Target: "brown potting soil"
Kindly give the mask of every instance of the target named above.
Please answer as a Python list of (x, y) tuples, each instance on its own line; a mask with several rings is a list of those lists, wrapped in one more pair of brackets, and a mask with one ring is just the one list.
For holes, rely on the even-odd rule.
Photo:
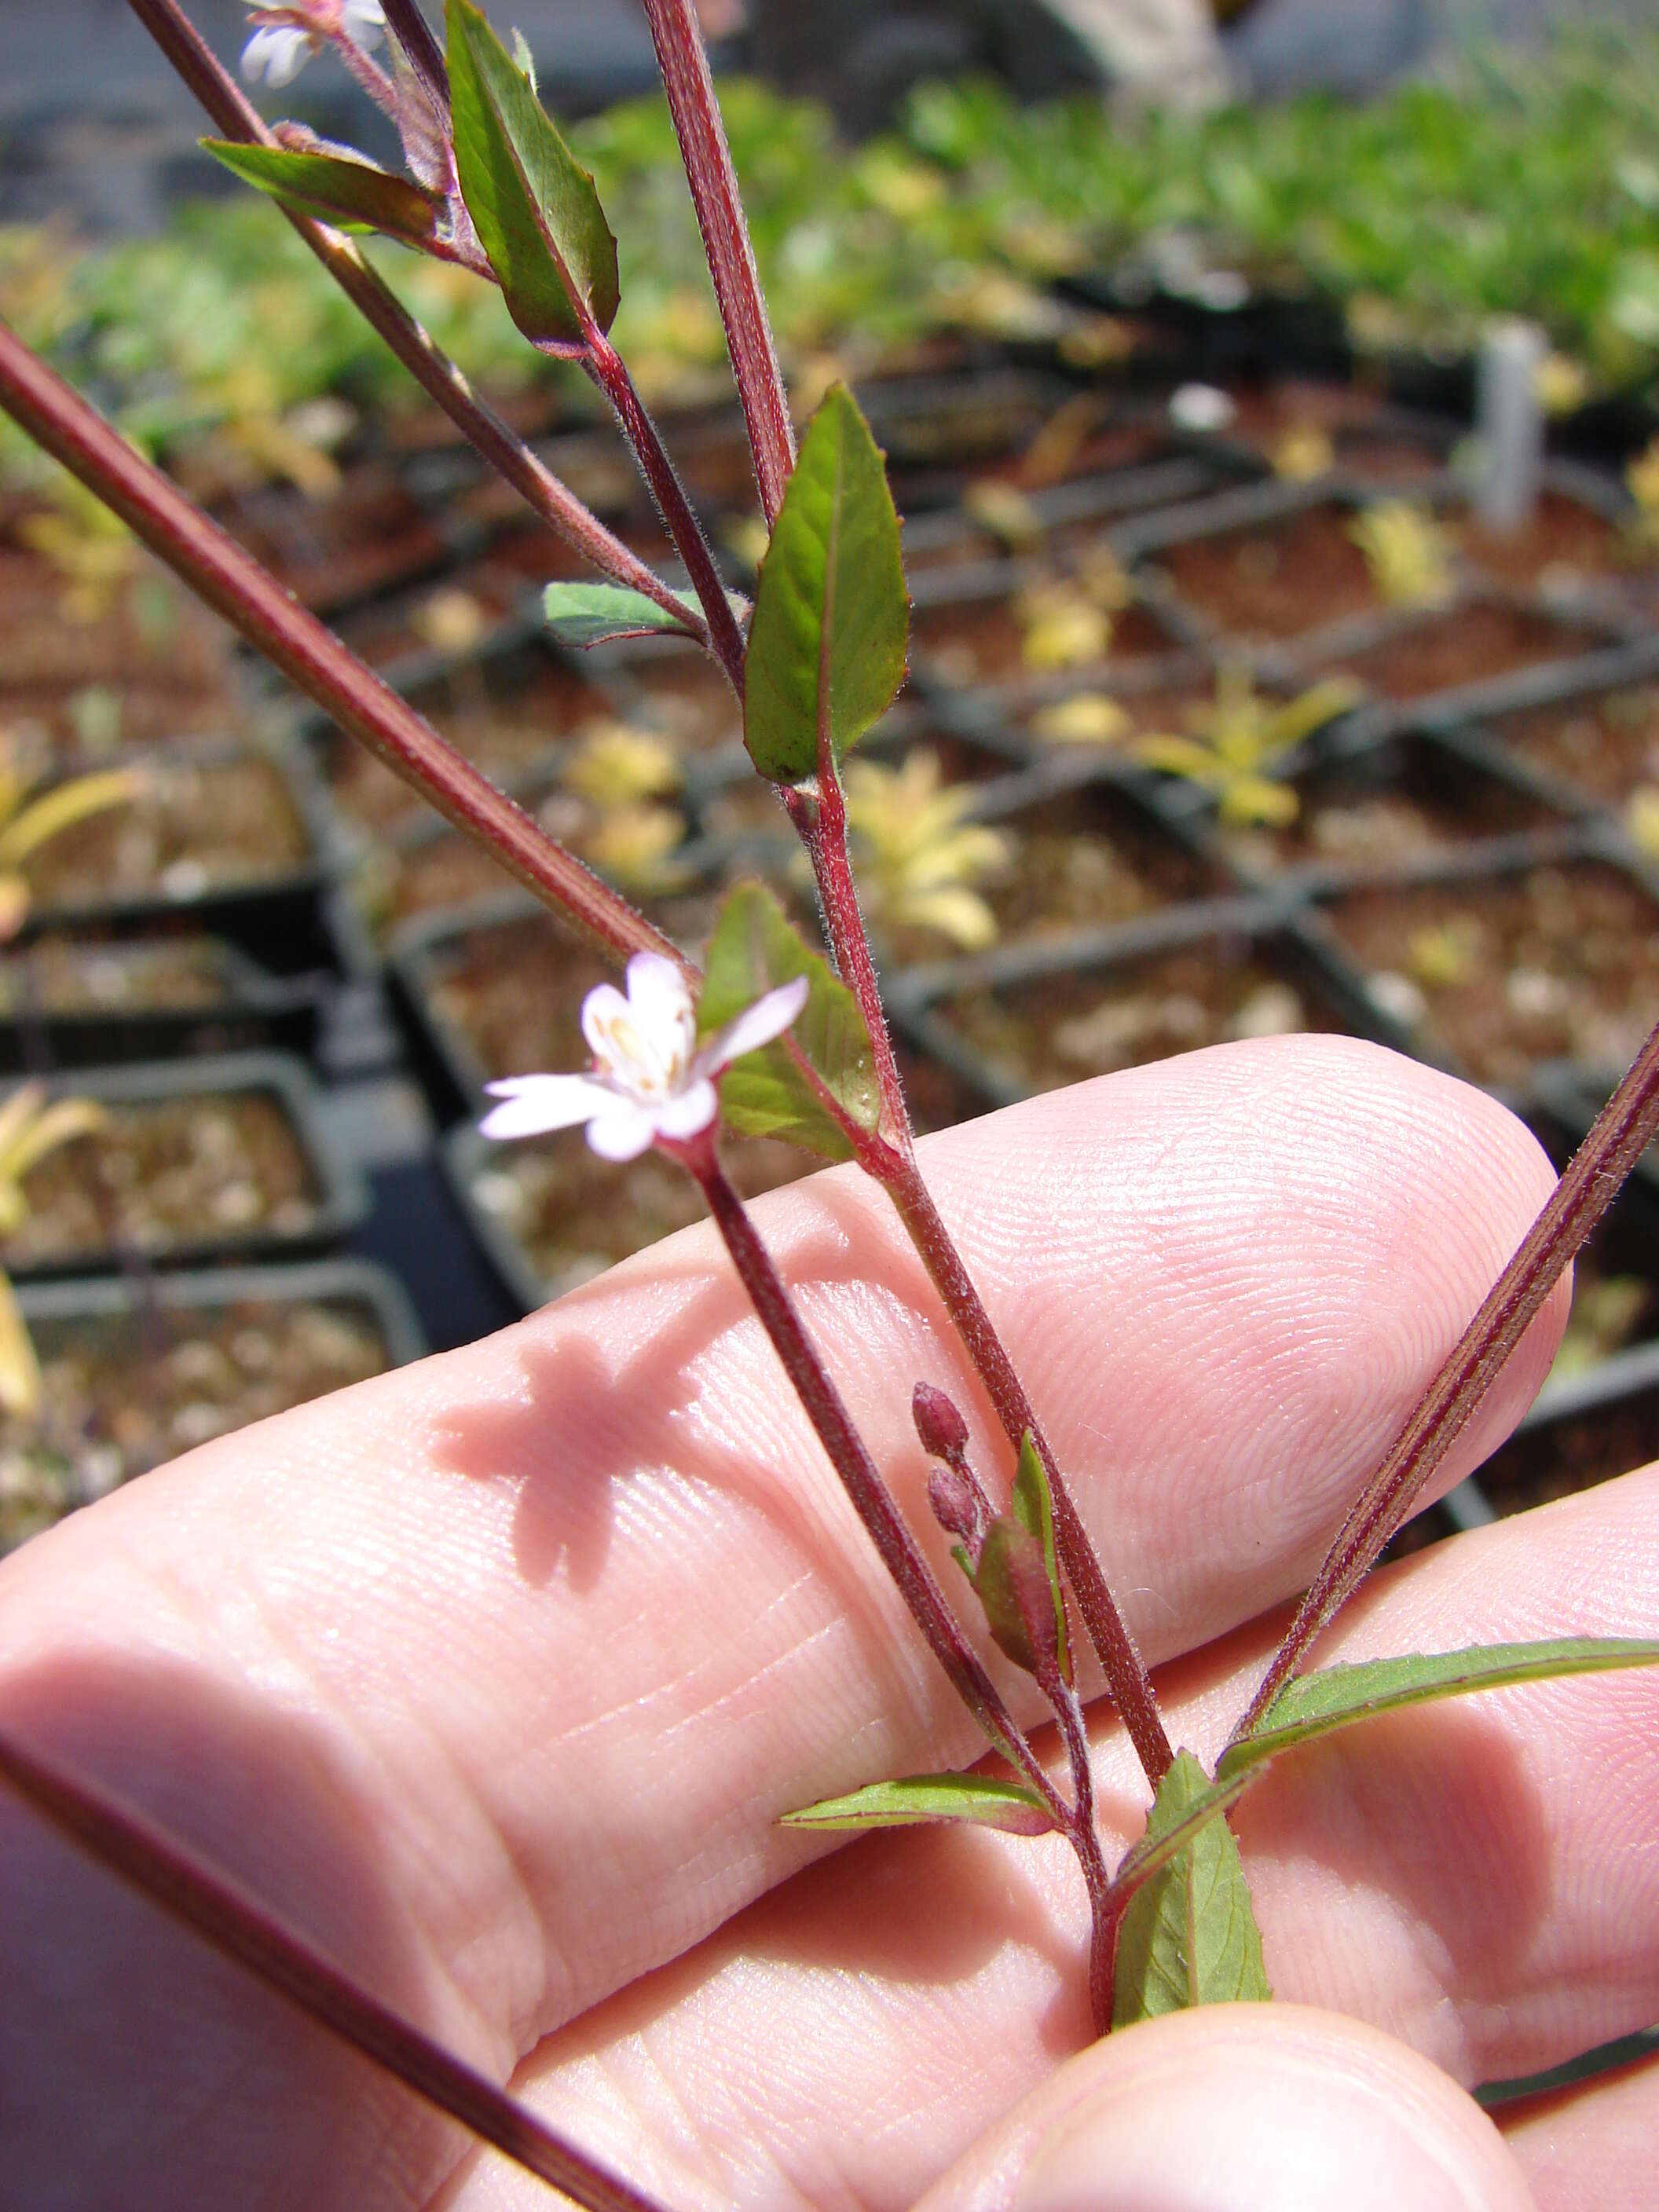
[[(599, 1163), (574, 1131), (500, 1149), (472, 1178), (473, 1200), (502, 1225), (522, 1251), (550, 1295), (572, 1287), (674, 1231), (707, 1218), (707, 1208), (694, 1181), (680, 1167), (653, 1152), (620, 1168)], [(780, 1141), (732, 1140), (722, 1146), (722, 1160), (733, 1182), (746, 1198), (797, 1178), (819, 1164), (808, 1155)]]
[(1322, 666), (1317, 673), (1346, 673), (1389, 699), (1411, 700), (1492, 678), (1541, 661), (1585, 654), (1604, 645), (1605, 639), (1534, 611), (1492, 601), (1480, 601), (1416, 622), (1379, 644)]
[[(585, 1057), (579, 1023), (581, 1000), (599, 981), (616, 981), (615, 969), (541, 916), (477, 928), (441, 946), (433, 954), (429, 986), (436, 1011), (465, 1036), (489, 1078), (580, 1066)], [(717, 913), (718, 901), (711, 895), (696, 894), (650, 905), (649, 916), (675, 940), (699, 953)]]
[(1582, 862), (1454, 884), (1358, 891), (1329, 907), (1330, 921), (1343, 946), (1370, 979), (1379, 1002), (1408, 1024), (1425, 1045), (1451, 1057), (1479, 1080), (1498, 1085), (1520, 1085), (1540, 1061), (1565, 1058), (1593, 1070), (1618, 1073), (1630, 1063), (1659, 1014), (1659, 905), (1632, 880), (1600, 863)]
[[(419, 709), (465, 757), (498, 783), (611, 711), (605, 695), (581, 675), (550, 659), (538, 662), (531, 672), (498, 680), (486, 669), (474, 665), (460, 667), (419, 696)], [(343, 732), (334, 733), (326, 772), (331, 793), (343, 814), (368, 830), (388, 830), (429, 814), (428, 803), (362, 744)]]
[(94, 683), (123, 685), (132, 680), (160, 679), (171, 690), (204, 690), (225, 683), (230, 664), (231, 636), (227, 627), (145, 555), (131, 574), (110, 586), (106, 603), (78, 617), (74, 610), (73, 586), (56, 568), (35, 554), (0, 544), (0, 667), (6, 687), (82, 688)]
[(226, 1002), (227, 988), (214, 940), (184, 937), (145, 943), (92, 942), (52, 935), (24, 947), (9, 947), (0, 957), (0, 1013), (12, 1019), (26, 1011), (46, 1017), (120, 1016), (139, 1012), (190, 1012), (211, 1009)]
[(1465, 555), (1489, 573), (1509, 583), (1521, 585), (1630, 573), (1632, 563), (1627, 536), (1602, 514), (1558, 490), (1546, 489), (1540, 494), (1531, 518), (1514, 532), (1500, 533), (1486, 529), (1471, 516), (1456, 525), (1456, 534)]
[(1281, 827), (1222, 828), (1219, 834), (1229, 859), (1247, 876), (1261, 876), (1293, 867), (1314, 866), (1364, 872), (1382, 872), (1442, 854), (1469, 843), (1547, 827), (1555, 819), (1546, 806), (1498, 779), (1437, 759), (1427, 765), (1420, 757), (1401, 769), (1389, 763), (1379, 773), (1328, 771), (1300, 778), (1293, 785), (1301, 804), (1295, 819)]
[[(988, 600), (917, 610), (911, 620), (912, 664), (925, 662), (935, 676), (964, 687), (1046, 673), (1030, 667), (1023, 653), (1025, 630), (1006, 601)], [(1146, 607), (1133, 605), (1112, 617), (1109, 659), (1091, 665), (1098, 674), (1133, 660), (1166, 655), (1176, 649), (1175, 641)], [(1088, 671), (1082, 667), (1069, 672), (1080, 679)]]
[(1028, 1090), (1048, 1089), (1234, 1038), (1291, 1033), (1329, 1026), (1309, 995), (1253, 949), (1211, 943), (1129, 963), (1109, 973), (1076, 971), (947, 1000), (934, 1010), (941, 1021), (1005, 1078)]
[(1522, 759), (1556, 775), (1597, 799), (1620, 806), (1639, 785), (1659, 784), (1659, 685), (1647, 684), (1594, 695), (1498, 719), (1491, 726)]
[(0, 1243), (0, 1265), (11, 1268), (64, 1261), (125, 1249), (155, 1256), (197, 1244), (307, 1234), (316, 1223), (321, 1194), (300, 1133), (279, 1098), (264, 1091), (244, 1091), (111, 1103), (106, 1127), (52, 1152), (23, 1178), (27, 1218)]
[(217, 1309), (185, 1310), (163, 1306), (125, 1315), (39, 1322), (33, 1329), (44, 1382), (42, 1410), (33, 1420), (0, 1414), (0, 1553), (48, 1527), (69, 1511), (201, 1443), (386, 1370), (391, 1358), (374, 1313), (347, 1300), (293, 1302), (248, 1298)]
[(118, 899), (162, 898), (183, 901), (244, 884), (252, 886), (291, 875), (311, 860), (310, 837), (282, 776), (272, 763), (253, 756), (210, 763), (174, 760), (149, 768), (148, 786), (134, 799), (78, 823), (40, 848), (27, 866), (35, 910), (100, 905)]
[(308, 607), (325, 611), (377, 592), (392, 589), (443, 564), (445, 542), (416, 502), (383, 465), (371, 463), (349, 471), (337, 492), (325, 500), (309, 499), (292, 487), (266, 487), (219, 507), (214, 518), (275, 574), (278, 581)]
[(1352, 515), (1346, 507), (1316, 505), (1270, 525), (1192, 539), (1158, 552), (1158, 564), (1190, 605), (1224, 634), (1243, 640), (1289, 638), (1342, 617), (1377, 611), (1382, 605), (1363, 555), (1347, 534)]

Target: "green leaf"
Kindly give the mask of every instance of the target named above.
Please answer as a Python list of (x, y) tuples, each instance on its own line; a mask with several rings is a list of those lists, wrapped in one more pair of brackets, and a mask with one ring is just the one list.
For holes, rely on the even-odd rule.
[[(799, 939), (771, 893), (759, 883), (737, 884), (725, 902), (708, 948), (704, 986), (698, 1008), (699, 1036), (707, 1038), (767, 991), (803, 975), (809, 979), (809, 999), (787, 1037), (734, 1062), (720, 1078), (721, 1119), (735, 1134), (781, 1137), (834, 1160), (852, 1157), (852, 1144), (822, 1094), (827, 1093), (855, 1125), (872, 1132), (878, 1124), (880, 1103), (870, 1038), (851, 993)], [(787, 1049), (792, 1041), (816, 1074), (817, 1085)]]
[(607, 331), (620, 303), (617, 250), (590, 173), (581, 167), (543, 108), (528, 79), (471, 0), (447, 0), (447, 47), (458, 177), (464, 199), (516, 325), (532, 340), (580, 344), (583, 331), (571, 295), (583, 300), (599, 329)]
[(1059, 1662), (1062, 1677), (1069, 1683), (1073, 1678), (1067, 1619), (1057, 1558), (1052, 1499), (1047, 1475), (1029, 1430), (1023, 1436), (1012, 1497), (1015, 1516), (1040, 1545), (1055, 1620)]
[(1054, 1823), (1034, 1791), (999, 1778), (970, 1774), (948, 1774), (913, 1777), (872, 1784), (844, 1796), (826, 1800), (781, 1818), (781, 1826), (824, 1830), (860, 1830), (911, 1826), (945, 1821), (967, 1822), (1027, 1837), (1050, 1832)]
[(245, 181), (299, 210), (351, 230), (373, 229), (411, 243), (423, 244), (433, 236), (439, 210), (438, 200), (416, 185), (363, 160), (331, 153), (301, 151), (208, 139), (200, 143), (225, 166)]
[(775, 781), (798, 783), (817, 771), (821, 736), (836, 763), (889, 706), (904, 677), (908, 621), (898, 524), (879, 449), (849, 392), (836, 384), (810, 422), (761, 568), (744, 673), (744, 740), (757, 769)]
[[(1272, 1996), (1238, 1846), (1224, 1817), (1211, 1812), (1195, 1834), (1137, 1891), (1125, 1913), (1119, 1938), (1113, 2022), (1115, 2027), (1200, 2004), (1268, 1999)], [(1194, 1757), (1182, 1751), (1163, 1779), (1148, 1820), (1146, 1840), (1156, 1842), (1209, 1802), (1214, 1787)]]
[[(616, 584), (552, 583), (544, 589), (544, 611), (549, 630), (558, 643), (582, 649), (611, 640), (659, 633), (685, 635), (673, 615), (641, 592)], [(689, 590), (674, 592), (673, 597), (694, 614), (701, 611), (696, 592)]]
[(1417, 1655), (1336, 1666), (1294, 1679), (1285, 1686), (1249, 1735), (1230, 1745), (1219, 1762), (1217, 1778), (1223, 1783), (1268, 1759), (1329, 1733), (1378, 1715), (1425, 1702), (1528, 1680), (1659, 1664), (1659, 1641), (1615, 1638), (1567, 1638), (1471, 1648), (1440, 1655)]
[[(987, 1530), (976, 1568), (969, 1577), (994, 1641), (1013, 1662), (1035, 1675), (1040, 1672), (1035, 1635), (1040, 1637), (1048, 1621), (1050, 1601), (1040, 1541), (1013, 1516), (997, 1516)], [(1045, 1642), (1050, 1663), (1057, 1656), (1051, 1632)]]

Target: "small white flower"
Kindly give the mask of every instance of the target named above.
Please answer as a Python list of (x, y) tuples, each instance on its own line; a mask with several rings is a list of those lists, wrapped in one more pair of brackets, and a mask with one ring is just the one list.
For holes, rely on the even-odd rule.
[(245, 81), (254, 82), (263, 77), (275, 89), (291, 82), (313, 50), (311, 34), (306, 30), (284, 24), (265, 26), (255, 30), (242, 52), (240, 66)]
[(782, 1036), (799, 1016), (809, 994), (804, 976), (762, 995), (698, 1048), (694, 1005), (681, 970), (664, 956), (640, 951), (627, 964), (627, 996), (607, 982), (589, 992), (582, 1006), (581, 1025), (594, 1060), (592, 1074), (542, 1074), (504, 1079), (487, 1085), (489, 1094), (507, 1102), (490, 1111), (480, 1126), (483, 1136), (498, 1139), (526, 1137), (586, 1123), (588, 1144), (601, 1157), (620, 1163), (636, 1158), (657, 1140), (685, 1141), (712, 1126), (719, 1110), (714, 1079), (729, 1063)]
[(244, 78), (252, 82), (262, 77), (274, 88), (289, 84), (329, 35), (341, 35), (366, 51), (379, 46), (385, 33), (381, 0), (298, 0), (289, 7), (258, 7), (252, 11), (257, 27), (244, 49), (240, 64)]

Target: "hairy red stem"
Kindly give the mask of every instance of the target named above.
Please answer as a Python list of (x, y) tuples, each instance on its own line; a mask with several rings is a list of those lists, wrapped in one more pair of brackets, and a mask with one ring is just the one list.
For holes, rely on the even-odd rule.
[(1297, 1673), (1311, 1645), (1382, 1553), (1475, 1412), (1558, 1279), (1610, 1206), (1632, 1169), (1659, 1129), (1659, 1032), (1657, 1027), (1593, 1125), (1527, 1236), (1401, 1429), (1392, 1448), (1344, 1521), (1232, 1740), (1254, 1728), (1284, 1685)]
[(757, 483), (768, 526), (775, 523), (796, 454), (782, 376), (702, 39), (692, 0), (643, 0), (714, 283), (753, 458)]
[(585, 303), (577, 303), (587, 325), (585, 366), (611, 405), (638, 461), (665, 526), (701, 603), (709, 636), (708, 648), (721, 666), (739, 701), (743, 697), (744, 642), (704, 534), (659, 434), (619, 354), (586, 314)]
[(684, 1145), (664, 1146), (694, 1175), (755, 1309), (863, 1525), (936, 1658), (992, 1741), (1018, 1766), (1060, 1828), (1070, 1828), (1070, 1814), (964, 1635), (811, 1340), (744, 1206), (720, 1167), (712, 1132)]
[[(707, 628), (697, 616), (540, 462), (528, 446), (474, 392), (466, 378), (409, 313), (349, 238), (295, 210), (282, 209), (292, 227), (404, 367), (483, 457), (534, 512), (604, 574), (652, 599), (701, 644), (709, 644)], [(173, 0), (128, 0), (135, 13), (226, 139), (274, 146), (275, 137)]]
[(1109, 1589), (1106, 1576), (1024, 1388), (927, 1185), (913, 1152), (872, 1148), (861, 1162), (883, 1182), (948, 1312), (1015, 1453), (1029, 1432), (1048, 1477), (1054, 1508), (1057, 1547), (1087, 1633), (1105, 1674), (1107, 1686), (1149, 1781), (1156, 1790), (1174, 1756), (1149, 1676)]
[(7, 1734), (0, 1732), (0, 1777), (61, 1834), (292, 2002), (334, 2036), (519, 2165), (591, 2212), (658, 2212), (649, 2198), (550, 2130), (538, 2116), (362, 1990), (313, 1947), (241, 1888), (148, 1820), (39, 1758)]
[(505, 796), (309, 612), (299, 606), (246, 552), (192, 505), (161, 471), (144, 459), (70, 387), (38, 360), (4, 324), (0, 324), (0, 404), (46, 450), (116, 513), (210, 605), (307, 695), (411, 784), (459, 829), (488, 843), (502, 864), (589, 940), (615, 958), (650, 949), (689, 966), (676, 946)]

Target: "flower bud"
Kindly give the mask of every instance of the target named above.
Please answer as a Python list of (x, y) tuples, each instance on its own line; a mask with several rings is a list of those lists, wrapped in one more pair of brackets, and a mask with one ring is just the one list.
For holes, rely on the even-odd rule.
[(939, 1525), (968, 1546), (970, 1556), (977, 1552), (985, 1516), (976, 1486), (968, 1473), (944, 1465), (935, 1467), (929, 1475), (927, 1494), (930, 1507)]
[(952, 1463), (960, 1459), (965, 1451), (969, 1433), (964, 1416), (944, 1391), (923, 1381), (916, 1384), (913, 1395), (913, 1419), (923, 1449), (932, 1457)]

